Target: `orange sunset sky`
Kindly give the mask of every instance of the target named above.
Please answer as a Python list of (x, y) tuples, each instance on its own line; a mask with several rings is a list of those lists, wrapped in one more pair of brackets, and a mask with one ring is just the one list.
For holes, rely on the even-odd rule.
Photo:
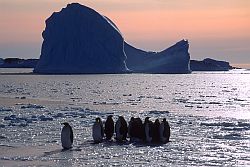
[(124, 1), (114, 0), (81, 0), (77, 1), (61, 0), (42, 0), (38, 1), (32, 0), (0, 0), (0, 58), (12, 57), (27, 58), (39, 58), (42, 39), (41, 34), (45, 27), (45, 20), (55, 11), (59, 11), (69, 3), (73, 2), (77, 2), (90, 7), (102, 14), (108, 16), (118, 26), (122, 33), (125, 40), (136, 47), (146, 50), (160, 51), (170, 46), (184, 38), (189, 40), (191, 59), (196, 59), (200, 60), (208, 57), (220, 60), (224, 60), (228, 61), (232, 64), (242, 67), (250, 68), (250, 0), (128, 0)]

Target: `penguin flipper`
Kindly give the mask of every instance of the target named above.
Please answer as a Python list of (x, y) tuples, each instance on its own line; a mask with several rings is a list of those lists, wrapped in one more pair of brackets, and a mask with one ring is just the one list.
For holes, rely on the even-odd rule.
[(73, 142), (73, 138), (74, 134), (73, 136), (73, 131), (71, 127), (70, 128), (70, 139), (72, 144)]

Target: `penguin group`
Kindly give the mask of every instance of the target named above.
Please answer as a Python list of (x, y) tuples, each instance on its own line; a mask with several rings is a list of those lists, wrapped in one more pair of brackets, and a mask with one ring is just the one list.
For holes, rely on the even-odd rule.
[[(103, 141), (103, 139), (105, 139), (109, 141), (111, 141), (113, 136), (116, 141), (121, 142), (127, 141), (127, 138), (129, 138), (131, 143), (132, 142), (136, 142), (157, 143), (165, 143), (169, 142), (170, 134), (170, 127), (168, 122), (165, 117), (161, 122), (158, 118), (153, 123), (150, 119), (150, 117), (146, 117), (143, 124), (142, 119), (131, 117), (131, 118), (128, 124), (127, 123), (123, 116), (119, 116), (116, 122), (114, 123), (112, 116), (113, 115), (109, 115), (103, 127), (103, 122), (102, 124), (101, 118), (97, 117), (95, 122), (92, 128), (92, 134), (94, 142), (95, 143), (99, 143)], [(115, 137), (114, 135), (115, 132)]]
[[(106, 120), (104, 126), (101, 118), (97, 117), (92, 127), (92, 135), (94, 143), (100, 143), (105, 139), (108, 141), (112, 141), (112, 136), (118, 142), (126, 142), (128, 137), (131, 142), (135, 142), (158, 143), (165, 143), (169, 142), (170, 134), (170, 127), (168, 122), (164, 117), (161, 122), (158, 118), (153, 123), (150, 119), (150, 117), (146, 117), (143, 124), (142, 119), (131, 117), (131, 118), (128, 124), (127, 123), (123, 116), (119, 116), (116, 122), (113, 121), (112, 115), (109, 115)], [(63, 149), (68, 149), (72, 148), (73, 142), (73, 131), (71, 126), (66, 122), (63, 123), (64, 126), (61, 132), (61, 141)]]

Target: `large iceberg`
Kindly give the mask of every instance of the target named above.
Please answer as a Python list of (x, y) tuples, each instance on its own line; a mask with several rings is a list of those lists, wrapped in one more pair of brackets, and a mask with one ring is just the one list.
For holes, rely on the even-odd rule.
[(92, 9), (77, 3), (73, 3), (68, 5), (59, 12), (55, 12), (46, 21), (46, 27), (42, 34), (44, 40), (42, 46), (40, 59), (34, 70), (35, 73), (54, 74), (69, 74), (102, 73), (124, 73), (128, 72), (143, 73), (189, 73), (190, 69), (189, 65), (190, 57), (188, 52), (189, 46), (188, 41), (182, 40), (171, 47), (161, 52), (148, 52), (137, 49), (125, 42), (118, 28), (111, 20), (106, 17), (101, 15)]
[(124, 40), (118, 28), (107, 18), (101, 15), (92, 9), (77, 3), (73, 3), (68, 5), (59, 12), (53, 13), (46, 21), (46, 27), (42, 34), (44, 39), (41, 51), (40, 59), (34, 70), (35, 73), (55, 74), (90, 73), (123, 73), (128, 71), (125, 61), (126, 57), (124, 50)]
[(134, 72), (139, 73), (191, 73), (189, 61), (190, 63), (190, 55), (188, 51), (189, 48), (189, 44), (187, 40), (182, 40), (177, 43), (169, 48), (166, 49), (160, 52), (148, 52), (135, 48), (129, 44), (125, 43), (124, 48), (127, 58), (126, 63), (128, 68)]

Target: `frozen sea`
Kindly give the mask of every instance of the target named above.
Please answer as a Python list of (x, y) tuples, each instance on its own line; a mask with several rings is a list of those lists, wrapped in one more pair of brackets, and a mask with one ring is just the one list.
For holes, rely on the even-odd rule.
[[(244, 70), (235, 70), (227, 72), (195, 72), (187, 75), (141, 74), (101, 75), (32, 75), (30, 69), (20, 69), (16, 70), (0, 69), (0, 166), (174, 166), (178, 167), (185, 166), (250, 166), (250, 71)], [(101, 117), (104, 121), (109, 114), (114, 115), (115, 121), (120, 114), (128, 121), (131, 116), (138, 117), (144, 120), (145, 116), (150, 116), (153, 121), (157, 118), (167, 118), (171, 127), (171, 135), (169, 144), (159, 145), (136, 143), (128, 143), (105, 142), (93, 145), (91, 128), (96, 117)], [(60, 141), (61, 123), (67, 121), (73, 126), (74, 136), (74, 147), (67, 151), (62, 151)]]

